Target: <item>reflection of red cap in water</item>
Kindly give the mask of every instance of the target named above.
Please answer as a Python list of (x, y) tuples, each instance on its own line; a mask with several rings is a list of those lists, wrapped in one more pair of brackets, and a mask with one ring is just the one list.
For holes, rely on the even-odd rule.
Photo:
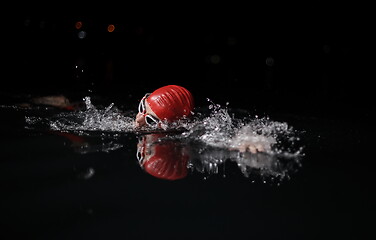
[[(184, 148), (175, 143), (170, 141), (164, 142), (155, 142), (161, 135), (157, 134), (153, 134), (146, 137), (139, 147), (153, 148), (145, 151), (146, 152), (150, 152), (150, 156), (145, 156), (145, 159), (142, 163), (143, 169), (148, 173), (153, 176), (161, 179), (170, 180), (175, 180), (182, 179), (186, 177), (188, 173), (188, 165), (189, 156), (188, 152), (184, 151)], [(147, 142), (151, 140), (153, 142)]]
[(151, 109), (157, 116), (161, 120), (166, 120), (169, 122), (187, 117), (189, 117), (194, 108), (194, 102), (192, 94), (185, 88), (180, 86), (174, 85), (167, 85), (156, 90), (152, 93), (150, 95), (146, 100), (149, 105)]

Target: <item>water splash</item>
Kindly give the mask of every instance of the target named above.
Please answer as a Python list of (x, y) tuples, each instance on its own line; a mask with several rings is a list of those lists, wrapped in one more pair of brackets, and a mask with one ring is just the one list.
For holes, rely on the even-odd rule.
[[(228, 159), (235, 163), (245, 177), (255, 176), (255, 175), (270, 179), (284, 179), (289, 178), (291, 172), (295, 171), (300, 165), (300, 159), (304, 156), (303, 147), (300, 143), (300, 132), (285, 122), (272, 121), (269, 117), (263, 117), (246, 115), (241, 118), (237, 116), (237, 110), (228, 110), (228, 104), (224, 107), (208, 99), (208, 108), (196, 111), (192, 119), (184, 119), (166, 127), (164, 131), (179, 128), (186, 129), (182, 132), (169, 137), (174, 140), (189, 143), (197, 143), (189, 168), (195, 171), (209, 175), (218, 174)], [(137, 112), (131, 111), (120, 111), (112, 102), (109, 106), (101, 108), (93, 105), (89, 96), (84, 99), (85, 107), (82, 111), (63, 112), (47, 118), (35, 117), (26, 117), (26, 123), (30, 126), (34, 126), (46, 124), (51, 131), (72, 131), (80, 134), (89, 132), (112, 133), (109, 138), (108, 145), (96, 145), (92, 148), (85, 146), (79, 145), (80, 153), (104, 151), (108, 152), (124, 146), (117, 143), (118, 133), (135, 133), (139, 131), (134, 128), (134, 118)], [(156, 130), (145, 127), (144, 132)]]
[(214, 173), (218, 173), (220, 169), (228, 159), (235, 163), (245, 177), (256, 176), (261, 177), (263, 182), (288, 179), (292, 173), (301, 167), (301, 160), (304, 155), (303, 151), (304, 147), (300, 143), (300, 132), (296, 130), (286, 122), (273, 121), (268, 117), (248, 116), (244, 118), (239, 118), (230, 115), (228, 108), (213, 103), (208, 99), (211, 103), (209, 106), (210, 112), (209, 116), (203, 117), (196, 117), (188, 126), (189, 130), (176, 137), (182, 139), (193, 139), (201, 143), (201, 148), (198, 152), (199, 155), (195, 156), (197, 160), (190, 167), (196, 171), (210, 175)]
[(51, 119), (49, 123), (51, 130), (62, 131), (89, 131), (122, 132), (128, 132), (134, 130), (134, 118), (128, 116), (123, 112), (116, 108), (113, 103), (103, 109), (98, 108), (93, 105), (91, 101), (90, 97), (85, 97), (84, 100), (86, 108), (82, 111), (58, 114), (54, 119)]
[[(214, 103), (208, 99), (211, 103), (209, 106), (210, 111), (207, 117), (202, 115), (196, 116), (190, 123), (183, 125), (188, 130), (181, 135), (182, 138), (193, 138), (201, 141), (206, 144), (216, 147), (224, 147), (248, 151), (254, 149), (244, 149), (241, 147), (250, 146), (254, 146), (266, 153), (275, 154), (286, 152), (300, 152), (302, 148), (292, 148), (299, 140), (299, 133), (285, 122), (272, 121), (269, 117), (247, 116), (243, 118), (237, 118), (234, 113), (232, 117), (228, 108)], [(287, 150), (286, 146), (290, 147)]]

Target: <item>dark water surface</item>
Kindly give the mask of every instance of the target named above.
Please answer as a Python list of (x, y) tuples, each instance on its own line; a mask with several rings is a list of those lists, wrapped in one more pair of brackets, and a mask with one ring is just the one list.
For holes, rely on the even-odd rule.
[[(374, 214), (371, 212), (374, 171), (370, 163), (374, 161), (373, 102), (372, 72), (370, 48), (368, 20), (354, 17), (353, 3), (347, 11), (320, 5), (315, 9), (310, 5), (298, 11), (292, 6), (290, 14), (277, 7), (275, 13), (269, 11), (269, 2), (260, 18), (253, 14), (263, 9), (234, 5), (230, 11), (226, 3), (221, 13), (209, 8), (200, 17), (191, 10), (182, 16), (178, 10), (170, 17), (152, 9), (154, 14), (144, 19), (148, 13), (133, 18), (123, 12), (132, 13), (134, 8), (119, 7), (122, 13), (115, 16), (112, 11), (90, 16), (83, 13), (73, 15), (50, 12), (50, 17), (40, 15), (31, 8), (21, 12), (17, 8), (3, 24), (4, 44), (8, 51), (3, 51), (3, 74), (0, 87), (0, 239), (23, 237), (27, 239), (315, 239), (368, 239)], [(303, 147), (301, 159), (290, 169), (276, 158), (261, 154), (239, 156), (219, 145), (221, 137), (228, 143), (227, 130), (247, 134), (247, 129), (236, 127), (228, 128), (228, 115), (219, 115), (206, 121), (204, 134), (197, 137), (215, 145), (208, 148), (201, 143), (188, 144), (183, 136), (172, 141), (173, 151), (164, 150), (166, 154), (176, 153), (185, 161), (186, 143), (197, 158), (183, 171), (177, 158), (171, 160), (175, 170), (170, 175), (183, 177), (172, 181), (155, 177), (141, 167), (137, 158), (140, 135), (129, 128), (140, 98), (145, 94), (167, 84), (186, 86), (195, 96), (197, 106), (207, 108), (206, 98), (235, 109), (235, 113), (250, 114), (252, 119), (256, 114), (270, 116), (264, 130), (274, 130), (277, 134), (260, 131), (266, 147), (280, 137), (285, 141), (280, 153), (295, 153), (290, 148)], [(122, 110), (130, 110), (125, 118), (114, 110), (69, 115), (70, 111), (41, 106), (18, 105), (35, 97), (64, 93), (73, 102), (89, 95), (95, 106), (100, 102), (104, 108), (113, 103)], [(283, 123), (299, 131), (299, 141), (290, 137)], [(116, 24), (115, 33), (106, 31), (108, 24)], [(79, 20), (84, 24), (80, 30), (74, 26)], [(189, 130), (188, 138), (194, 137), (197, 132)], [(281, 169), (288, 169), (287, 174), (278, 175)], [(200, 128), (199, 121), (189, 127)], [(241, 134), (240, 140), (248, 139)], [(312, 14), (305, 14), (311, 8)]]
[(41, 109), (27, 110), (2, 106), (1, 114), (1, 134), (1, 216), (2, 234), (9, 236), (26, 236), (30, 239), (120, 239), (128, 238), (205, 239), (261, 238), (266, 239), (316, 239), (324, 237), (362, 239), (368, 231), (371, 201), (371, 170), (369, 166), (369, 141), (364, 131), (368, 128), (358, 122), (341, 119), (329, 119), (288, 115), (274, 115), (275, 120), (286, 122), (303, 132), (300, 143), (305, 147), (300, 167), (287, 178), (280, 181), (263, 180), (256, 172), (247, 177), (242, 173), (235, 162), (226, 161), (217, 173), (212, 174), (189, 171), (186, 177), (173, 181), (157, 178), (143, 171), (136, 157), (139, 136), (133, 132), (105, 135), (98, 132), (84, 136), (86, 144), (80, 144), (82, 139), (67, 136), (58, 132), (26, 128), (25, 116), (45, 114), (51, 116), (51, 112)]

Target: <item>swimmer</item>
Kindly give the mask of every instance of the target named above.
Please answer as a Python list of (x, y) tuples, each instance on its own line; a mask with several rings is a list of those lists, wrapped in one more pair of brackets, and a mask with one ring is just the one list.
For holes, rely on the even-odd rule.
[[(181, 86), (175, 85), (167, 85), (157, 89), (151, 93), (144, 95), (141, 99), (138, 105), (138, 112), (134, 120), (130, 120), (130, 127), (141, 133), (164, 132), (165, 130), (169, 130), (169, 132), (174, 132), (187, 131), (182, 127), (181, 121), (189, 120), (194, 114), (195, 106), (193, 96), (189, 90)], [(255, 141), (253, 137), (245, 137), (237, 134), (227, 141), (232, 144), (227, 144), (227, 149), (242, 152), (248, 152), (252, 153), (265, 152), (269, 150), (270, 146), (259, 141)], [(83, 108), (84, 102), (81, 102), (74, 104), (67, 98), (61, 95), (56, 96), (49, 96), (32, 99), (33, 104), (39, 104), (51, 106), (62, 109), (75, 111)], [(85, 104), (87, 105), (86, 99)]]
[[(189, 90), (181, 86), (175, 85), (169, 85), (159, 88), (151, 93), (146, 94), (141, 100), (138, 107), (138, 112), (135, 119), (135, 129), (147, 126), (157, 128), (162, 128), (166, 125), (180, 120), (189, 118), (193, 115), (194, 107), (194, 99)], [(237, 150), (241, 152), (247, 152), (256, 153), (265, 151), (264, 147), (260, 144), (256, 144), (250, 141), (246, 141), (237, 144), (235, 147), (231, 147), (231, 150)]]

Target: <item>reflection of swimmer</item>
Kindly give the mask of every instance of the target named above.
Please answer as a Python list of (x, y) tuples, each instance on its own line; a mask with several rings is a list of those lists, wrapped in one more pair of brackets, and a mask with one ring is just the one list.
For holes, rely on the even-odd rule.
[(297, 162), (282, 156), (272, 155), (263, 152), (257, 153), (244, 152), (223, 148), (209, 146), (196, 141), (177, 139), (170, 135), (159, 133), (154, 133), (140, 136), (137, 146), (137, 158), (142, 169), (149, 174), (157, 178), (168, 180), (178, 180), (187, 177), (189, 172), (196, 172), (210, 175), (219, 173), (221, 168), (228, 161), (236, 162), (236, 164), (244, 176), (248, 177), (252, 176), (280, 178), (281, 180), (288, 175), (290, 171), (295, 169)]
[[(192, 95), (186, 88), (175, 85), (167, 85), (156, 90), (150, 94), (146, 94), (140, 101), (138, 109), (138, 113), (135, 119), (135, 127), (140, 128), (146, 126), (160, 128), (162, 128), (168, 124), (191, 117), (193, 115), (194, 107), (194, 100)], [(250, 152), (255, 153), (266, 150), (262, 144), (251, 142), (253, 141), (242, 141), (244, 142), (239, 142), (235, 145), (231, 146), (231, 148), (244, 152)]]
[(141, 137), (137, 146), (137, 158), (141, 167), (148, 173), (153, 176), (159, 178), (169, 180), (176, 180), (184, 178), (187, 176), (187, 166), (189, 158), (189, 154), (183, 146), (176, 141), (160, 141), (167, 135), (163, 134), (148, 134)]

